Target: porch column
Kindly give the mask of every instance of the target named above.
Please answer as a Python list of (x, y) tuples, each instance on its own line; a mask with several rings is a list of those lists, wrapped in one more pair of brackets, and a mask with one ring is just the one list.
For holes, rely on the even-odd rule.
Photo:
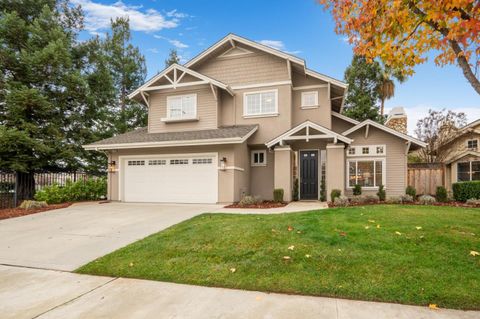
[(346, 165), (345, 160), (345, 146), (342, 144), (327, 144), (326, 149), (326, 191), (327, 201), (331, 200), (330, 194), (333, 189), (337, 189), (341, 190), (343, 196), (345, 193), (345, 169)]
[(284, 201), (289, 202), (292, 200), (292, 151), (290, 146), (277, 146), (274, 150), (274, 188), (280, 188), (284, 190)]

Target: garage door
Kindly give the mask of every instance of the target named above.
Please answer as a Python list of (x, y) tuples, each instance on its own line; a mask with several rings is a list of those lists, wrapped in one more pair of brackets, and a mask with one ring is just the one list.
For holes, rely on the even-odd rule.
[(124, 158), (123, 163), (123, 200), (127, 202), (156, 202), (179, 203), (216, 203), (218, 198), (218, 180), (217, 155), (190, 154), (187, 156), (171, 156)]

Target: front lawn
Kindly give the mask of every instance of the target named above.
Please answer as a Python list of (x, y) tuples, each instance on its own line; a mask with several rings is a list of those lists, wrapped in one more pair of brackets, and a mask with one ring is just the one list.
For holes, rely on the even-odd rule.
[(203, 214), (139, 241), (81, 267), (78, 272), (91, 274), (139, 278), (190, 284), (275, 292), (348, 298), (422, 305), (436, 304), (440, 307), (467, 309), (480, 309), (480, 258), (470, 251), (480, 251), (480, 209), (444, 207), (400, 206), (386, 205), (332, 209), (292, 214), (264, 215)]

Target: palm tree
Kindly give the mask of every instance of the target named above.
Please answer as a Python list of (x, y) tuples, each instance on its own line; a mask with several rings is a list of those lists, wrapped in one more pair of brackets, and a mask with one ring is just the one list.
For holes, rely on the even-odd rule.
[(385, 101), (393, 97), (395, 92), (395, 84), (393, 78), (394, 78), (401, 83), (405, 81), (405, 76), (399, 72), (391, 69), (391, 68), (385, 66), (380, 76), (380, 80), (378, 86), (378, 92), (380, 97), (381, 103), (381, 116), (383, 119), (384, 113), (384, 105)]

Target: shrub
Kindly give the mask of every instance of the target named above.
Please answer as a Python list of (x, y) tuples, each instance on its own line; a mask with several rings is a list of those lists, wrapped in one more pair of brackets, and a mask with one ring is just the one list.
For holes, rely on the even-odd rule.
[(274, 189), (273, 193), (273, 197), (275, 202), (283, 202), (284, 194), (284, 190), (280, 188), (278, 189)]
[(438, 186), (436, 189), (436, 200), (439, 202), (447, 202), (448, 200), (448, 194), (446, 188), (442, 186)]
[(467, 204), (475, 206), (480, 206), (480, 199), (469, 199), (466, 201), (466, 205)]
[(355, 195), (351, 197), (350, 198), (350, 203), (355, 204), (369, 204), (378, 203), (379, 201), (378, 196), (374, 195)]
[(28, 209), (43, 208), (47, 206), (48, 206), (47, 202), (43, 201), (25, 200), (21, 203), (20, 208), (23, 209)]
[(339, 197), (340, 195), (341, 197), (341, 190), (337, 189), (333, 189), (331, 192), (331, 201), (334, 202), (335, 202), (335, 198)]
[(107, 180), (104, 178), (90, 178), (84, 181), (72, 182), (68, 179), (64, 187), (57, 184), (47, 186), (36, 192), (35, 199), (39, 201), (45, 201), (49, 204), (56, 204), (66, 202), (71, 202), (89, 200), (94, 200), (105, 199), (107, 192)]
[(387, 200), (386, 202), (388, 203), (395, 204), (399, 204), (412, 203), (413, 201), (413, 200), (412, 196), (408, 195), (404, 195), (400, 196), (390, 196)]
[(334, 205), (340, 207), (347, 207), (349, 205), (349, 201), (348, 197), (341, 195), (337, 196), (336, 196), (334, 200)]
[(257, 196), (253, 196), (247, 195), (242, 198), (239, 203), (240, 206), (244, 206), (255, 205), (261, 203), (261, 199)]
[(378, 190), (377, 195), (379, 199), (379, 201), (385, 201), (386, 197), (386, 193), (383, 185), (379, 185), (379, 189)]
[(411, 195), (408, 194), (404, 195), (400, 196), (400, 197), (402, 201), (402, 203), (410, 203), (414, 202), (415, 198)]
[(327, 200), (326, 191), (326, 184), (325, 179), (324, 177), (321, 181), (320, 188), (320, 201), (325, 202)]
[(408, 195), (410, 195), (414, 200), (416, 197), (416, 189), (412, 186), (407, 186), (405, 193)]
[(353, 195), (360, 195), (362, 194), (362, 190), (361, 185), (357, 184), (355, 184), (353, 188)]
[(465, 202), (469, 199), (480, 199), (480, 181), (473, 181), (469, 182), (462, 182), (454, 183), (452, 186), (453, 192), (453, 196), (456, 201), (460, 201)]
[(295, 178), (293, 183), (292, 198), (293, 201), (298, 201), (299, 199), (299, 182), (298, 178)]
[(421, 195), (418, 199), (419, 203), (423, 205), (430, 205), (435, 203), (436, 201), (436, 200), (433, 196), (427, 195)]

